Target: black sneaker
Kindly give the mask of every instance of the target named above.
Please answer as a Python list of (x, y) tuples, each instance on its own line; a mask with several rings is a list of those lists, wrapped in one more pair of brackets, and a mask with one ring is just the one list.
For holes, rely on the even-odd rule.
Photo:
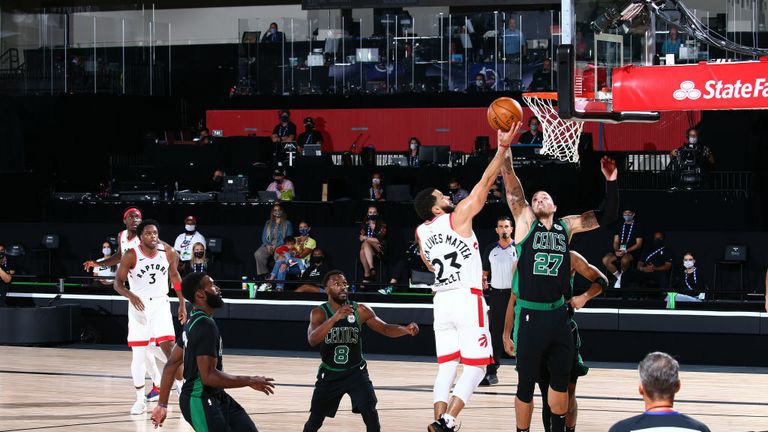
[(427, 431), (430, 432), (455, 432), (456, 430), (454, 426), (449, 428), (446, 424), (444, 419), (440, 417), (440, 419), (436, 421), (429, 425)]
[(485, 378), (489, 384), (490, 385), (494, 385), (499, 383), (498, 378), (496, 374), (487, 374)]

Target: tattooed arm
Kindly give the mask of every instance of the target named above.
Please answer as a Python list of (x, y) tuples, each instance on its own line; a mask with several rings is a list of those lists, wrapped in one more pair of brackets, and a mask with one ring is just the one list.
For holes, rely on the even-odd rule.
[(522, 185), (514, 170), (512, 160), (511, 148), (509, 157), (505, 159), (501, 170), (504, 182), (504, 187), (506, 191), (506, 198), (515, 222), (515, 241), (520, 243), (527, 234), (531, 225), (535, 219), (533, 212), (525, 197)]
[(606, 156), (601, 159), (601, 169), (606, 179), (606, 194), (603, 202), (598, 210), (589, 211), (579, 215), (574, 215), (563, 217), (562, 220), (568, 229), (570, 235), (581, 232), (593, 230), (599, 227), (608, 225), (618, 218), (619, 206), (619, 202), (617, 182), (617, 171), (616, 164), (614, 160)]

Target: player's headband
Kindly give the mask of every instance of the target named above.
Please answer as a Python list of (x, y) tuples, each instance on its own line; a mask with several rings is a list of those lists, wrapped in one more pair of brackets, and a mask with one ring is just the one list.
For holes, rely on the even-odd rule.
[(123, 219), (124, 219), (132, 212), (136, 211), (139, 215), (139, 217), (143, 217), (142, 212), (137, 208), (133, 207), (128, 209), (124, 212)]

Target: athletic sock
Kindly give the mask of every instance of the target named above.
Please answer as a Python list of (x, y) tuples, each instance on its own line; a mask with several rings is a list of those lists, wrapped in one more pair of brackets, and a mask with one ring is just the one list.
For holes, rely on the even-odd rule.
[(566, 415), (562, 414), (558, 415), (553, 413), (551, 417), (551, 432), (565, 432), (565, 427)]
[(530, 432), (530, 427), (528, 428), (522, 429), (518, 427), (517, 429), (516, 427), (516, 431), (519, 432)]
[(456, 423), (456, 418), (446, 413), (442, 415), (442, 417), (445, 421), (447, 427), (452, 428), (454, 427)]
[(145, 397), (146, 397), (144, 393), (144, 387), (142, 387), (136, 389), (136, 400), (139, 401), (144, 401)]
[(576, 426), (570, 427), (566, 426), (566, 432), (575, 432), (576, 430)]
[(177, 389), (180, 393), (183, 385), (183, 380), (174, 380), (174, 385), (176, 389)]

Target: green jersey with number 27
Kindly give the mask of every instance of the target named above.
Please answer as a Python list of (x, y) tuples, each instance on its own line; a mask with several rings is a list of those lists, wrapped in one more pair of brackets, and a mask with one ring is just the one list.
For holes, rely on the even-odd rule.
[(515, 295), (521, 299), (534, 302), (551, 303), (556, 301), (566, 294), (570, 287), (570, 272), (569, 235), (566, 227), (562, 220), (558, 219), (554, 222), (552, 228), (548, 229), (538, 220), (534, 221), (526, 237), (516, 245), (518, 257), (517, 269), (513, 277), (513, 287)]

